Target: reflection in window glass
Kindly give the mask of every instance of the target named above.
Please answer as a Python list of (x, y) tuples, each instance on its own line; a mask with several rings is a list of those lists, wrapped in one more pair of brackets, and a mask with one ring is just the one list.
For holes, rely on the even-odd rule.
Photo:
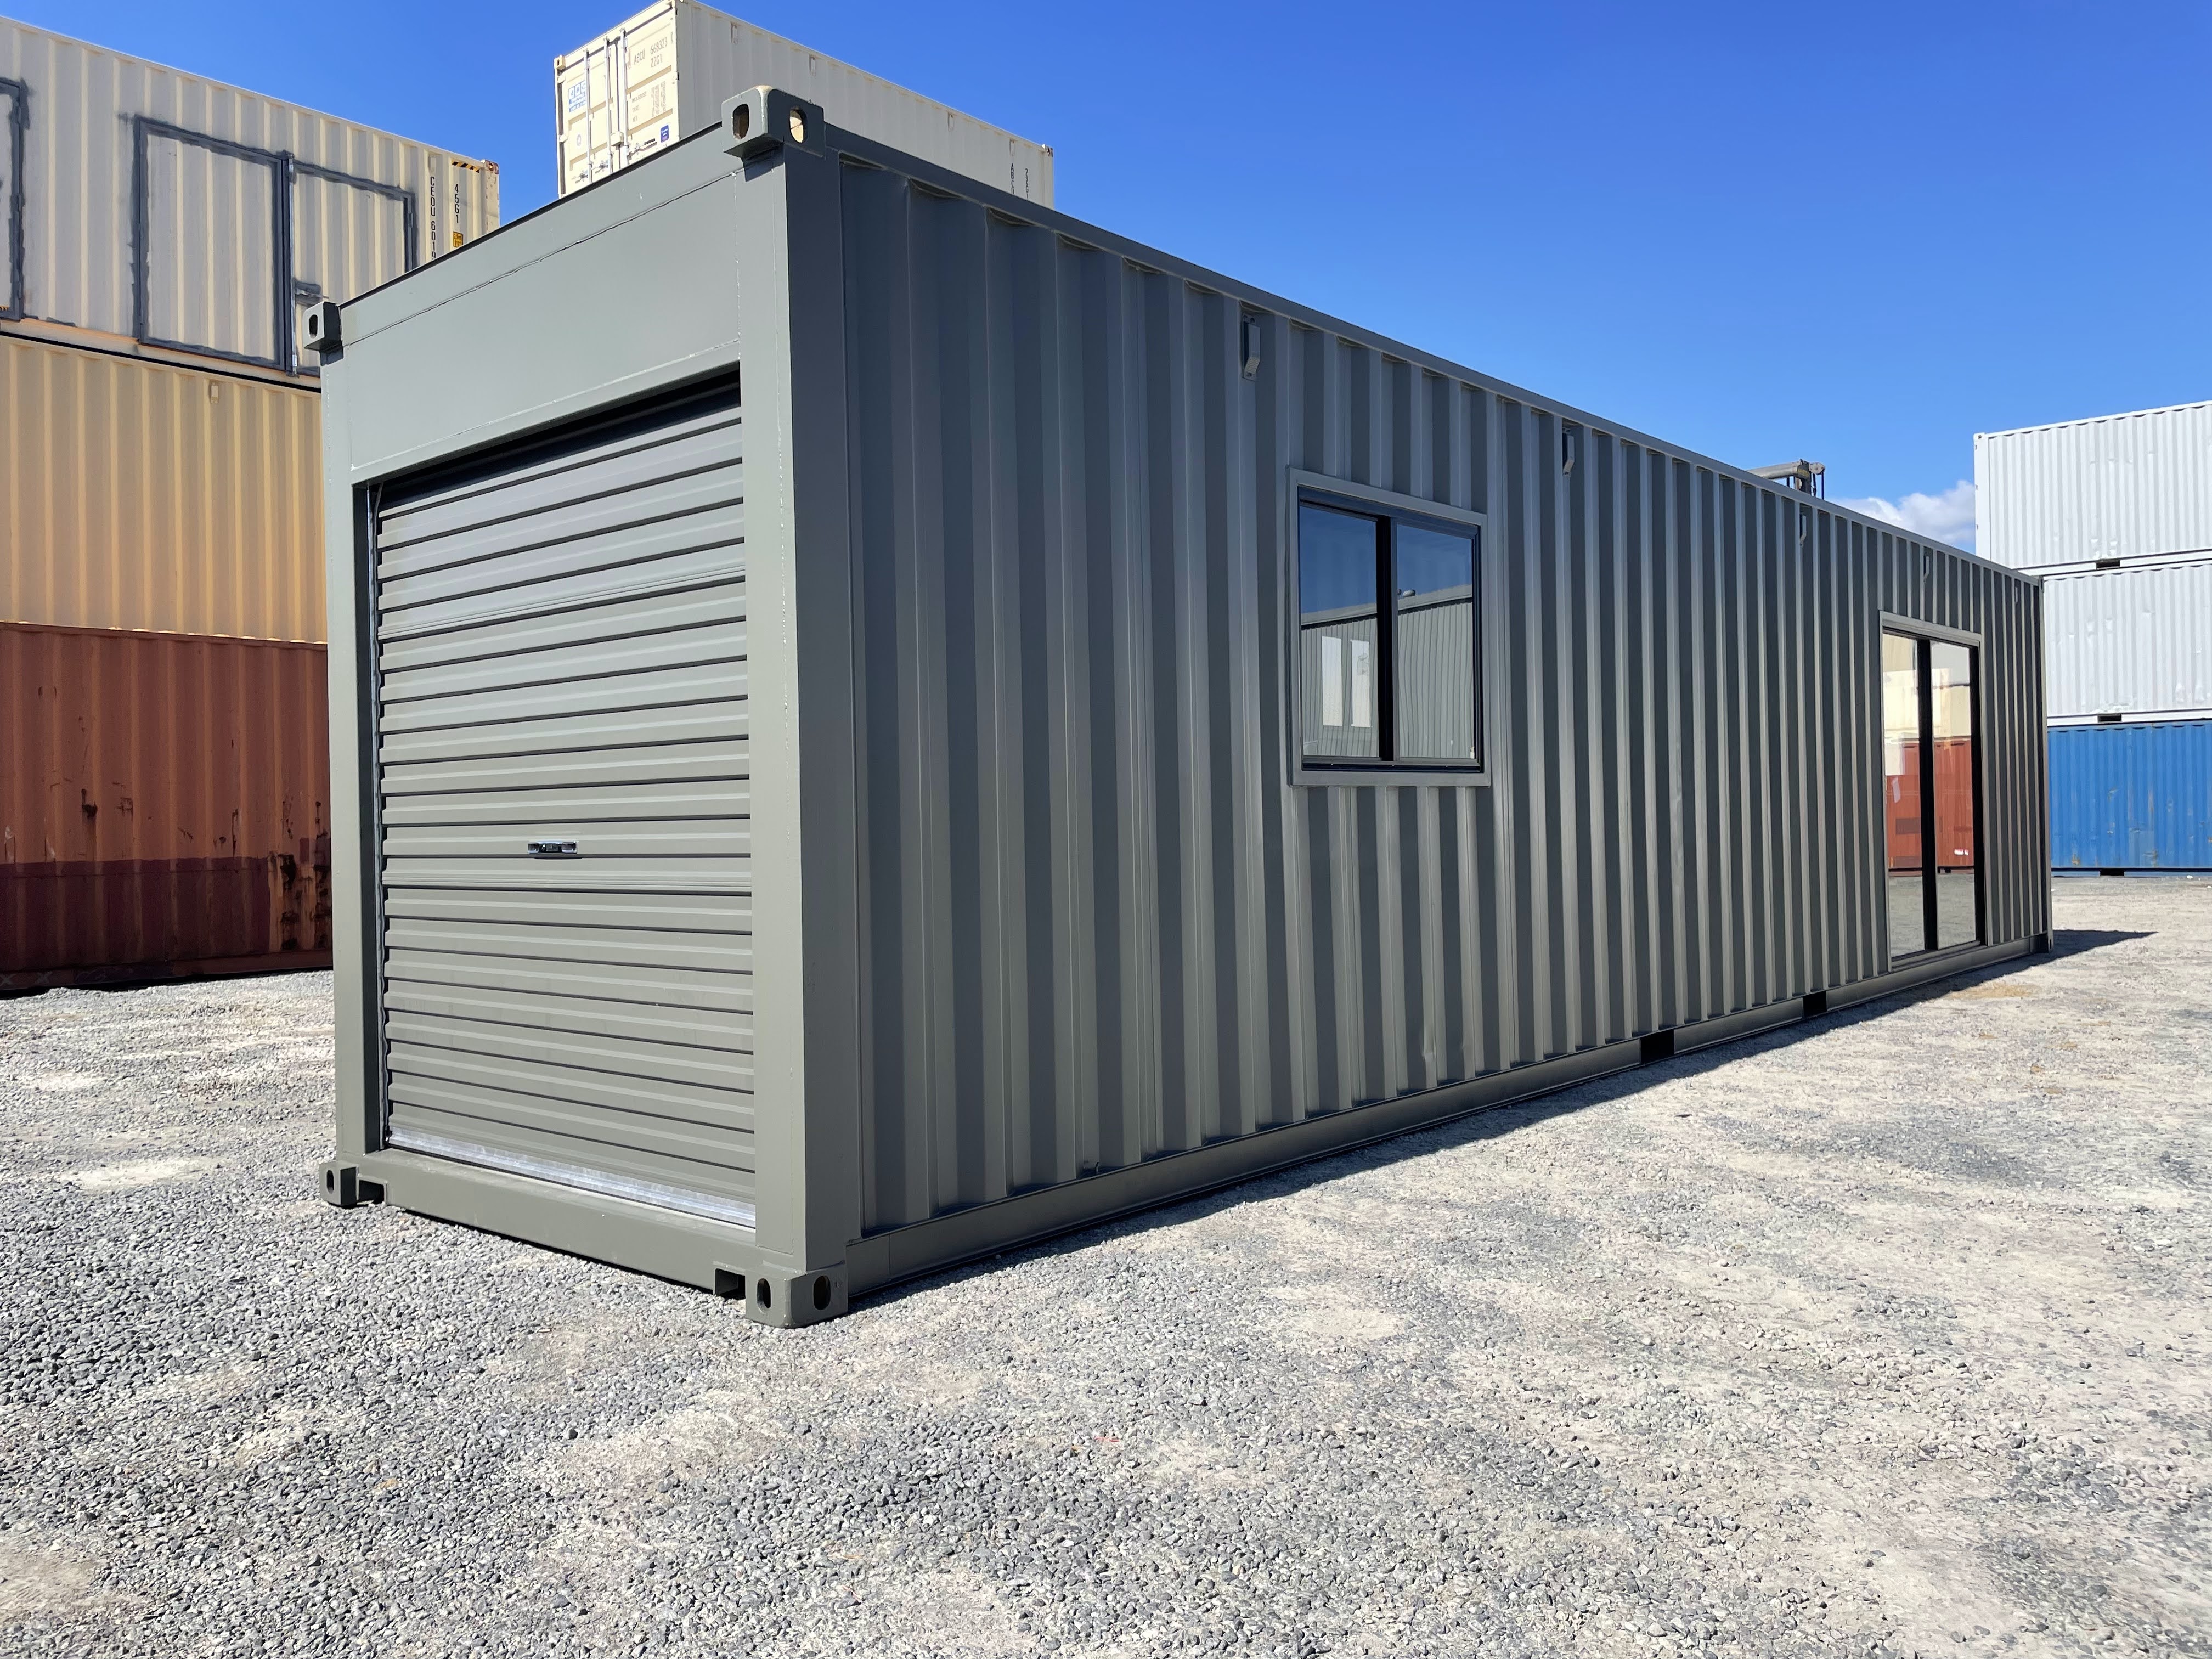
[(1893, 958), (1927, 949), (1921, 788), (1919, 641), (1887, 632), (1882, 635), (1883, 814), (1887, 847), (1890, 951)]
[(1301, 698), (1304, 753), (1324, 758), (1376, 758), (1381, 754), (1374, 676), (1380, 599), (1377, 520), (1304, 502), (1299, 507), (1298, 555), (1301, 618)]
[(1932, 859), (1936, 894), (1936, 947), (1976, 943), (1979, 937), (1976, 875), (1976, 825), (1974, 806), (1973, 651), (1966, 646), (1932, 641), (1928, 645), (1931, 690), (1933, 796)]
[(1407, 760), (1435, 760), (1462, 764), (1479, 759), (1474, 690), (1474, 544), (1470, 538), (1402, 522), (1395, 526), (1394, 562), (1396, 660), (1396, 758)]

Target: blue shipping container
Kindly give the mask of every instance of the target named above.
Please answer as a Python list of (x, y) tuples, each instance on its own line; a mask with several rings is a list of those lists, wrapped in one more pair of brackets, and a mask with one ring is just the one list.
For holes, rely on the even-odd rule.
[(2050, 781), (2053, 866), (2058, 870), (2212, 870), (2212, 719), (2191, 720), (2067, 726), (2051, 729)]

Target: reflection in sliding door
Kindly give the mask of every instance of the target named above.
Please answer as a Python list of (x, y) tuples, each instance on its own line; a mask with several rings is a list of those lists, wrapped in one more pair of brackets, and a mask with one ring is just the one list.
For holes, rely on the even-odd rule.
[(1932, 720), (1933, 827), (1931, 848), (1936, 896), (1936, 948), (1974, 943), (1980, 938), (1976, 863), (1975, 750), (1972, 675), (1975, 653), (1966, 646), (1929, 641), (1930, 714)]
[(1887, 631), (1882, 636), (1883, 797), (1891, 957), (1897, 957), (1929, 948), (1926, 918), (1921, 776), (1921, 641)]
[(1972, 681), (1976, 653), (1971, 647), (1887, 632), (1882, 635), (1883, 806), (1891, 957), (1972, 944), (1981, 938), (1977, 862), (1976, 755)]

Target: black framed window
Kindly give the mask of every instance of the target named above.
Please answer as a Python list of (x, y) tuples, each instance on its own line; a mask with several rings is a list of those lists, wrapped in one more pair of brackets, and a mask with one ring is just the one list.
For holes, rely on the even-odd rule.
[(1476, 585), (1480, 531), (1473, 526), (1301, 489), (1297, 515), (1301, 757), (1306, 766), (1480, 771), (1483, 764)]

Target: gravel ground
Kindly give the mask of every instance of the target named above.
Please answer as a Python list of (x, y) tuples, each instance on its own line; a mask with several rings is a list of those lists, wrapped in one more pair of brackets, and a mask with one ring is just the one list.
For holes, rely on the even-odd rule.
[(327, 976), (42, 994), (0, 1008), (0, 1650), (10, 1654), (1390, 1655), (2212, 1654), (2206, 1194), (2212, 1171), (2212, 882), (2062, 882), (2060, 954), (1498, 1112), (872, 1299), (845, 1320), (799, 1333), (760, 1328), (705, 1295), (379, 1207), (335, 1212), (313, 1196), (331, 1095)]

